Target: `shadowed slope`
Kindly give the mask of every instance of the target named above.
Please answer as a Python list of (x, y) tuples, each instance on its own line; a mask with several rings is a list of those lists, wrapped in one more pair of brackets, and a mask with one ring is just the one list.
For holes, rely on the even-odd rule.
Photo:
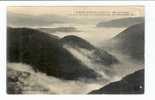
[(8, 62), (20, 62), (28, 64), (32, 66), (36, 71), (40, 71), (46, 73), (47, 75), (51, 75), (57, 77), (65, 79), (69, 79), (90, 78), (94, 79), (99, 75), (92, 70), (88, 68), (84, 65), (78, 60), (74, 57), (65, 49), (64, 49), (59, 41), (59, 40), (60, 39), (55, 36), (47, 34), (46, 33), (31, 29), (25, 28), (8, 28), (7, 37), (7, 51), (8, 53), (7, 58)]
[(120, 33), (112, 39), (108, 41), (110, 42), (106, 45), (109, 46), (113, 49), (116, 49), (120, 51), (124, 54), (131, 56), (131, 58), (136, 59), (134, 60), (144, 61), (144, 23), (140, 24), (137, 24), (130, 27), (125, 30), (124, 31)]
[(128, 75), (121, 80), (116, 82), (113, 82), (109, 84), (98, 90), (93, 90), (95, 91), (90, 92), (90, 94), (140, 94), (144, 93), (144, 70), (138, 70), (140, 71), (136, 71), (135, 73)]
[[(74, 50), (79, 50), (80, 53), (80, 48), (81, 50), (82, 48), (81, 53), (84, 53), (84, 51), (88, 53), (84, 54), (85, 55), (90, 59), (94, 60), (96, 63), (100, 63), (104, 65), (110, 65), (116, 63), (118, 63), (118, 61), (115, 57), (104, 50), (101, 50), (91, 44), (87, 41), (79, 37), (72, 35), (68, 35), (70, 36), (67, 36), (63, 38), (60, 40), (63, 45), (67, 45), (71, 48), (76, 49)], [(92, 53), (89, 53), (90, 52)]]

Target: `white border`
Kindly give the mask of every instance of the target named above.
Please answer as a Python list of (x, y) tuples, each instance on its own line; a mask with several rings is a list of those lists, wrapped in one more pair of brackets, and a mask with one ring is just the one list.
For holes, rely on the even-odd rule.
[[(11, 98), (18, 99), (24, 99), (22, 100), (35, 99), (39, 100), (46, 99), (67, 99), (71, 100), (76, 99), (74, 100), (85, 99), (91, 99), (89, 100), (95, 99), (97, 100), (100, 99), (104, 100), (103, 99), (107, 100), (115, 99), (124, 100), (124, 99), (128, 100), (135, 99), (142, 99), (140, 100), (148, 99), (152, 99), (147, 97), (152, 95), (155, 94), (155, 78), (154, 80), (155, 72), (155, 2), (153, 1), (0, 1), (0, 47), (1, 45), (0, 52), (0, 97), (7, 99), (13, 99)], [(23, 96), (17, 95), (19, 96), (7, 95), (6, 92), (6, 10), (7, 6), (74, 6), (76, 5), (90, 5), (88, 6), (105, 5), (144, 5), (145, 7), (145, 23), (146, 21), (145, 27), (146, 25), (145, 32), (145, 78), (145, 94), (143, 95), (108, 95), (94, 96), (86, 95), (81, 96), (79, 95), (75, 97), (74, 95), (69, 96), (69, 95), (62, 96), (50, 95), (43, 96), (41, 95), (33, 96), (35, 95), (28, 95), (30, 96), (24, 95)]]
[(151, 6), (151, 5), (153, 6), (155, 2), (155, 1), (146, 1), (148, 0), (144, 1), (97, 1), (93, 0), (95, 1), (0, 1), (1, 6), (2, 5), (11, 6), (53, 6), (51, 5), (56, 6), (61, 6), (59, 5), (64, 6), (66, 5), (67, 6), (71, 5), (69, 6), (76, 5), (144, 5)]

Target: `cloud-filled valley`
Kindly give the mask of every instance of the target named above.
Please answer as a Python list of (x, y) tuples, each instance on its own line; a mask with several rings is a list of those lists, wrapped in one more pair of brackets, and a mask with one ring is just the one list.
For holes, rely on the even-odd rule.
[[(11, 10), (8, 11), (7, 18), (8, 19), (7, 24), (7, 92), (10, 94), (80, 94), (102, 94), (106, 93), (111, 94), (127, 94), (144, 93), (144, 62), (145, 60), (144, 55), (145, 21), (143, 15), (140, 13), (135, 12), (132, 17), (129, 15), (125, 16), (121, 15), (115, 16), (93, 15), (90, 16), (78, 15), (77, 12), (74, 8), (72, 14), (69, 8), (62, 8), (55, 12), (56, 11), (51, 12), (51, 9), (57, 9), (55, 8), (46, 8), (48, 13), (44, 13), (47, 11), (33, 12), (36, 10), (33, 10), (29, 13), (19, 12), (26, 9), (19, 9), (17, 8), (18, 12)], [(133, 10), (127, 7), (126, 9), (130, 12), (134, 12)], [(103, 10), (99, 8), (94, 8), (97, 9), (96, 13)], [(112, 8), (103, 8), (106, 10), (111, 11)], [(121, 8), (121, 9), (117, 9), (122, 11), (126, 10)], [(88, 8), (82, 8), (87, 11)], [(142, 9), (137, 7), (135, 7), (135, 9)], [(79, 13), (82, 10), (78, 9)], [(71, 15), (76, 13), (77, 15)], [(131, 82), (133, 84), (127, 84)], [(88, 10), (90, 14), (91, 11)]]
[[(138, 70), (143, 69), (144, 65), (134, 61), (126, 56), (128, 56), (121, 53), (118, 53), (112, 50), (107, 52), (105, 47), (103, 46), (105, 49), (96, 47), (92, 45), (87, 41), (80, 38), (76, 36), (67, 36), (61, 39), (53, 35), (38, 31), (33, 29), (21, 28), (8, 28), (8, 37), (9, 41), (8, 43), (9, 49), (8, 47), (9, 52), (8, 53), (9, 69), (8, 73), (15, 74), (15, 78), (17, 78), (16, 74), (20, 73), (25, 75), (22, 71), (15, 67), (23, 66), (29, 67), (33, 68), (29, 70), (26, 75), (28, 79), (34, 80), (32, 75), (41, 75), (45, 83), (40, 83), (40, 81), (37, 83), (38, 85), (34, 91), (33, 90), (35, 86), (27, 82), (29, 90), (24, 90), (24, 87), (18, 84), (17, 87), (22, 89), (16, 90), (23, 93), (35, 93), (41, 92), (45, 90), (44, 94), (45, 93), (52, 93), (56, 94), (67, 93), (88, 93), (93, 90), (98, 89), (107, 84), (114, 81), (119, 80), (123, 77)], [(60, 86), (64, 88), (55, 90), (54, 87), (57, 87), (53, 84), (53, 81), (60, 85)], [(39, 46), (35, 45), (35, 46), (31, 43), (35, 43), (40, 41)], [(71, 83), (71, 87), (65, 88), (65, 86), (69, 82), (70, 85)], [(24, 81), (23, 84), (29, 80), (25, 79), (18, 81)], [(18, 44), (17, 46), (18, 41), (24, 44)], [(75, 89), (73, 89), (72, 86), (78, 87)], [(23, 65), (25, 64), (31, 65), (32, 66)], [(51, 76), (52, 78), (50, 82), (49, 81)], [(11, 73), (13, 69), (15, 72)], [(12, 36), (11, 33), (15, 33)], [(19, 48), (20, 45), (24, 45)], [(16, 54), (12, 53), (16, 51)], [(24, 70), (26, 68), (20, 68)], [(125, 73), (119, 73), (123, 71)], [(26, 39), (27, 43), (24, 42)], [(55, 44), (50, 44), (53, 42)], [(56, 78), (53, 78), (53, 74), (54, 76)], [(55, 53), (55, 56), (52, 54)], [(10, 75), (8, 78), (10, 79)], [(86, 87), (83, 89), (81, 88)], [(52, 62), (55, 61), (55, 63)], [(60, 59), (59, 57), (60, 54)], [(11, 81), (12, 83), (12, 78)]]

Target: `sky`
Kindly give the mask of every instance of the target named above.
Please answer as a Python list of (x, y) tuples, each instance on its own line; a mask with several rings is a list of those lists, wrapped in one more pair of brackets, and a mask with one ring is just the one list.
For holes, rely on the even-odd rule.
[(113, 27), (109, 28), (105, 27), (100, 28), (96, 27), (97, 24), (101, 22), (111, 21), (111, 20), (124, 18), (133, 17), (143, 17), (144, 15), (144, 7), (142, 6), (9, 6), (8, 9), (8, 26), (25, 27), (70, 27), (74, 27), (78, 30), (80, 30), (80, 32), (72, 32), (68, 33), (64, 32), (58, 33), (50, 33), (58, 36), (61, 38), (68, 35), (76, 35), (89, 41), (93, 44), (96, 45), (104, 40), (110, 39), (128, 27)]
[[(78, 18), (78, 17), (95, 18), (93, 19), (101, 18), (112, 19), (116, 18), (120, 18), (132, 16), (144, 16), (144, 10), (143, 6), (10, 6), (9, 8), (8, 6), (8, 11), (11, 12), (20, 14), (33, 15), (50, 15), (50, 14), (66, 16), (74, 17)], [(113, 12), (116, 12), (123, 13), (118, 15), (113, 16), (110, 14)], [(80, 11), (84, 11), (82, 12), (80, 14)], [(129, 13), (127, 14), (122, 14), (124, 13)], [(87, 16), (88, 15), (90, 16)]]

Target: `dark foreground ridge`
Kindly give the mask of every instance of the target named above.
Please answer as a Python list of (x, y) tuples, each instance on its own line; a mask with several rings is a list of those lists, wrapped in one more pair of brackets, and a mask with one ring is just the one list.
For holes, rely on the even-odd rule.
[(54, 76), (60, 78), (70, 80), (76, 80), (80, 78), (88, 78), (97, 79), (95, 78), (99, 75), (98, 74), (84, 65), (77, 59), (65, 49), (62, 47), (62, 43), (59, 42), (59, 38), (53, 35), (49, 35), (49, 34), (32, 29), (24, 28), (8, 28), (7, 35), (7, 58), (8, 62), (18, 62), (26, 64), (33, 66), (33, 68), (35, 71), (39, 71), (47, 74), (48, 75)]
[(135, 73), (128, 75), (121, 80), (116, 82), (111, 83), (98, 90), (95, 90), (89, 93), (90, 94), (143, 94), (144, 92), (144, 69), (142, 70), (136, 71)]

